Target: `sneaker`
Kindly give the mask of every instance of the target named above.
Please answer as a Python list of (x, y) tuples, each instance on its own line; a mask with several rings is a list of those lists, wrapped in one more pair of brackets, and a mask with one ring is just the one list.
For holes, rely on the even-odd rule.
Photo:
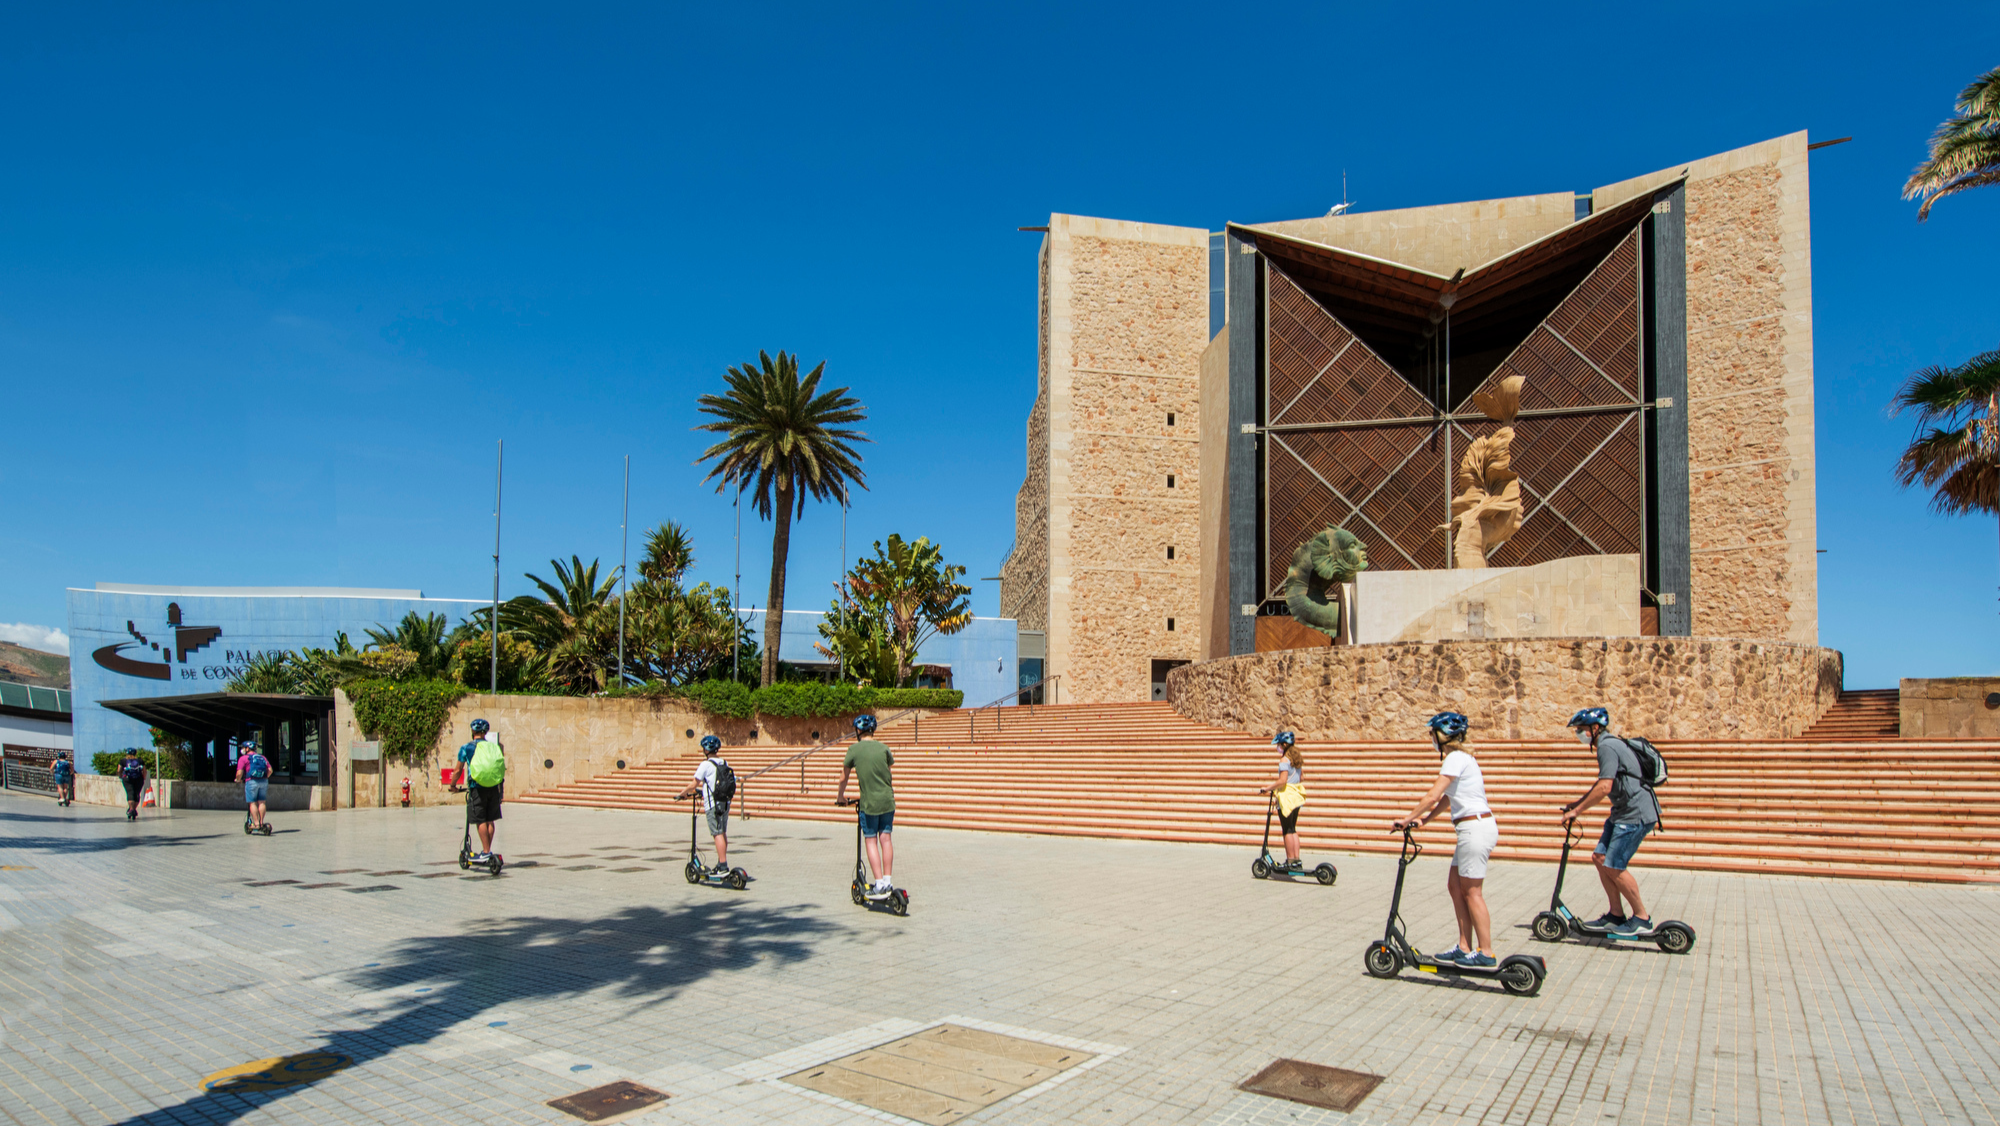
[(1287, 871), (1303, 871), (1303, 866), (1302, 860), (1296, 859), (1290, 859), (1285, 862), (1284, 867)]
[(1652, 931), (1650, 918), (1633, 917), (1622, 922), (1612, 929), (1614, 934), (1635, 936)]
[(1625, 924), (1626, 920), (1625, 916), (1615, 915), (1608, 912), (1603, 915), (1584, 924), (1587, 927), (1603, 930), (1609, 930)]
[(731, 870), (726, 864), (717, 864), (710, 870), (710, 874), (716, 876), (723, 876), (728, 874)]
[(1432, 955), (1433, 960), (1441, 963), (1460, 964), (1468, 954), (1455, 945), (1451, 950), (1443, 953)]
[(1457, 960), (1459, 964), (1466, 967), (1482, 969), (1495, 967), (1497, 963), (1495, 958), (1488, 954), (1474, 952), (1466, 954)]

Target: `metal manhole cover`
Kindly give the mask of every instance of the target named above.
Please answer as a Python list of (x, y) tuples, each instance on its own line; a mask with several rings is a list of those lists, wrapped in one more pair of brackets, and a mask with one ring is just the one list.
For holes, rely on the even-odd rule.
[(1384, 1079), (1380, 1076), (1288, 1059), (1278, 1059), (1239, 1086), (1242, 1090), (1314, 1106), (1345, 1112), (1354, 1110)]
[(668, 1094), (621, 1079), (616, 1082), (550, 1101), (546, 1105), (586, 1122), (604, 1122), (656, 1104), (668, 1098)]

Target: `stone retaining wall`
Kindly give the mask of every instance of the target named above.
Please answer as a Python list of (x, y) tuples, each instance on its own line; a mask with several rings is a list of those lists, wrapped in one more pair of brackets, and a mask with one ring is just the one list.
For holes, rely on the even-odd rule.
[(1515, 639), (1339, 646), (1227, 657), (1175, 669), (1168, 675), (1168, 700), (1183, 716), (1209, 725), (1258, 733), (1288, 729), (1309, 740), (1405, 740), (1422, 738), (1427, 718), (1442, 710), (1460, 711), (1471, 719), (1473, 738), (1559, 738), (1569, 717), (1580, 707), (1603, 706), (1611, 711), (1615, 729), (1654, 738), (1796, 738), (1834, 703), (1842, 683), (1842, 654), (1808, 645), (1712, 638), (1605, 638)]
[[(441, 736), (426, 760), (411, 762), (353, 763), (343, 751), (364, 738), (345, 693), (335, 692), (340, 806), (367, 808), (382, 804), (399, 806), (402, 779), (410, 779), (413, 806), (460, 804), (466, 799), (439, 783), (440, 768), (456, 765), (456, 748), (471, 739), (470, 724), (474, 718), (486, 718), (505, 750), (507, 795), (521, 795), (667, 759), (687, 759), (691, 772), (702, 735), (716, 734), (727, 748), (746, 745), (812, 745), (814, 732), (831, 739), (851, 732), (851, 717), (793, 718), (759, 716), (742, 720), (714, 717), (678, 698), (469, 695), (453, 706)], [(384, 779), (389, 790), (383, 803), (377, 786)]]
[(2000, 677), (1963, 677), (1959, 678), (1901, 679), (1899, 686), (1899, 709), (1900, 733), (1903, 738), (1971, 738), (2000, 739), (2000, 710), (1987, 705), (1988, 696), (2000, 692)]

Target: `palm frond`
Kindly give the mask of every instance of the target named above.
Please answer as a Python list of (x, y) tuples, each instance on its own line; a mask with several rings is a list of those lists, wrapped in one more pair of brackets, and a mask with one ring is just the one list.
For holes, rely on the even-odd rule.
[(1955, 105), (1960, 114), (1942, 123), (1931, 139), (1929, 157), (1913, 171), (1903, 188), (1904, 199), (1921, 199), (1918, 220), (1926, 221), (1931, 207), (1939, 200), (1966, 190), (2000, 183), (2000, 67), (1975, 78), (1959, 95)]

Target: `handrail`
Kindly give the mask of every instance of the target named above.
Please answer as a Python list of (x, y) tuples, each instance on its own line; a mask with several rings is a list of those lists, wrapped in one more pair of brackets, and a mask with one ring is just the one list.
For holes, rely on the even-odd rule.
[[(738, 785), (742, 793), (741, 817), (749, 819), (746, 782), (795, 762), (799, 764), (801, 796), (809, 792), (805, 784), (805, 760), (819, 751), (838, 744), (840, 739), (822, 740), (812, 747), (738, 778)], [(1054, 674), (1032, 684), (1014, 689), (990, 702), (972, 709), (975, 723), (978, 712), (1060, 679), (1060, 674)], [(894, 713), (885, 720), (878, 719), (878, 728), (892, 725), (929, 709), (919, 706), (913, 706)], [(917, 723), (913, 721), (913, 736), (917, 730)], [(996, 732), (998, 723), (996, 712)]]
[(996, 734), (1002, 731), (999, 707), (1004, 702), (1047, 685), (1051, 687), (1049, 703), (1054, 703), (1054, 682), (1059, 681), (1061, 674), (1051, 674), (1032, 684), (1018, 688), (984, 705), (970, 709), (968, 738), (976, 736), (976, 723), (978, 713), (989, 708), (995, 709), (995, 728)]

